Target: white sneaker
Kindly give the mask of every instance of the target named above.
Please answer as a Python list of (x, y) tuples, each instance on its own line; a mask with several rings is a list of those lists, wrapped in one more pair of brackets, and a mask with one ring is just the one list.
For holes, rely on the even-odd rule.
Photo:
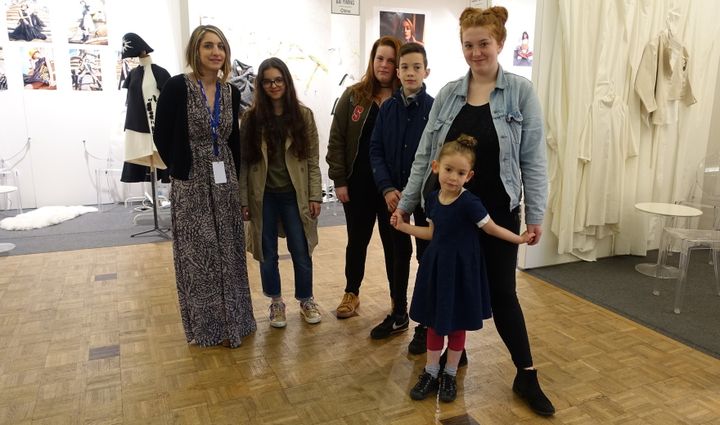
[(312, 297), (305, 301), (300, 303), (301, 311), (300, 309), (301, 314), (306, 322), (310, 324), (315, 324), (321, 322), (321, 314), (319, 311), (318, 306)]
[(281, 302), (271, 302), (269, 309), (269, 317), (271, 326), (277, 328), (282, 328), (286, 326), (286, 322), (285, 303)]

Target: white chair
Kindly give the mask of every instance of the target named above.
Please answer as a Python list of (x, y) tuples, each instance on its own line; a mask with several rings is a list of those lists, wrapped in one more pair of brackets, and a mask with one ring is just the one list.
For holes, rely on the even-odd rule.
[[(679, 276), (676, 282), (674, 309), (675, 314), (680, 314), (687, 280), (689, 258), (691, 251), (699, 249), (710, 249), (712, 254), (713, 260), (715, 279), (715, 293), (720, 297), (720, 230), (687, 229), (677, 228), (664, 228), (662, 237), (659, 263), (664, 264), (672, 239), (676, 239), (680, 241), (680, 245)], [(659, 290), (658, 288), (660, 280), (655, 280), (654, 295), (659, 295)]]
[[(675, 241), (679, 242), (680, 259), (678, 267), (680, 272), (676, 282), (674, 312), (680, 314), (688, 275), (689, 257), (692, 251), (699, 249), (710, 250), (715, 277), (715, 293), (720, 297), (720, 153), (704, 158), (697, 167), (695, 181), (691, 195), (689, 204), (709, 213), (703, 214), (705, 220), (700, 229), (669, 227), (663, 229), (658, 255), (658, 264), (664, 265), (672, 246)], [(659, 287), (660, 282), (656, 279), (653, 294), (659, 295)], [(699, 192), (699, 202), (695, 204), (695, 192)]]
[(111, 180), (113, 175), (120, 174), (123, 170), (119, 168), (95, 168), (95, 175), (96, 197), (97, 207), (99, 212), (103, 212), (102, 205), (104, 204), (103, 199), (103, 195), (106, 189), (109, 193), (114, 184)]
[(12, 169), (0, 168), (0, 185), (3, 189), (0, 190), (0, 194), (5, 194), (5, 204), (8, 210), (13, 203), (9, 196), (10, 193), (14, 193), (16, 202), (15, 207), (20, 215), (22, 212), (22, 204), (20, 190), (20, 182), (18, 170)]

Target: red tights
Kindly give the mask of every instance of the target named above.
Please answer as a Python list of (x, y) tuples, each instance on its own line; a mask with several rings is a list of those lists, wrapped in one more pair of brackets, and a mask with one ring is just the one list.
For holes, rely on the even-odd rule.
[[(448, 334), (448, 349), (455, 351), (462, 351), (464, 348), (466, 336), (466, 330), (456, 330)], [(438, 335), (432, 328), (428, 327), (427, 330), (427, 349), (433, 351), (441, 351), (444, 346), (444, 335)]]

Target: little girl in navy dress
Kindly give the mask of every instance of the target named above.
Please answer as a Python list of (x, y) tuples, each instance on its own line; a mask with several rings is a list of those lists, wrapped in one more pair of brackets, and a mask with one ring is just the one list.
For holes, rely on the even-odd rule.
[[(458, 139), (444, 144), (436, 160), (432, 162), (432, 172), (438, 175), (440, 190), (430, 193), (424, 205), (430, 227), (418, 227), (391, 217), (391, 223), (396, 229), (416, 237), (431, 240), (419, 266), (409, 315), (413, 320), (428, 327), (426, 366), (417, 383), (409, 393), (414, 400), (421, 400), (438, 389), (440, 401), (451, 402), (456, 398), (456, 375), (459, 360), (465, 344), (465, 331), (483, 328), (483, 320), (491, 317), (489, 294), (483, 251), (476, 233), (478, 227), (488, 234), (519, 245), (527, 242), (535, 235), (526, 233), (518, 235), (496, 224), (489, 216), (480, 199), (462, 187), (473, 175), (476, 139), (462, 134)], [(439, 361), (446, 334), (448, 338), (448, 356), (446, 365), (441, 375)]]

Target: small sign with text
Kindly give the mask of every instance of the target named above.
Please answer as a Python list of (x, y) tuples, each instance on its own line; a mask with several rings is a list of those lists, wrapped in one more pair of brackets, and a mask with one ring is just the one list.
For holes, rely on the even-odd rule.
[(359, 15), (359, 6), (360, 0), (331, 0), (332, 7), (330, 11), (334, 14)]
[(470, 0), (470, 7), (485, 9), (488, 8), (492, 6), (491, 1), (492, 0)]

